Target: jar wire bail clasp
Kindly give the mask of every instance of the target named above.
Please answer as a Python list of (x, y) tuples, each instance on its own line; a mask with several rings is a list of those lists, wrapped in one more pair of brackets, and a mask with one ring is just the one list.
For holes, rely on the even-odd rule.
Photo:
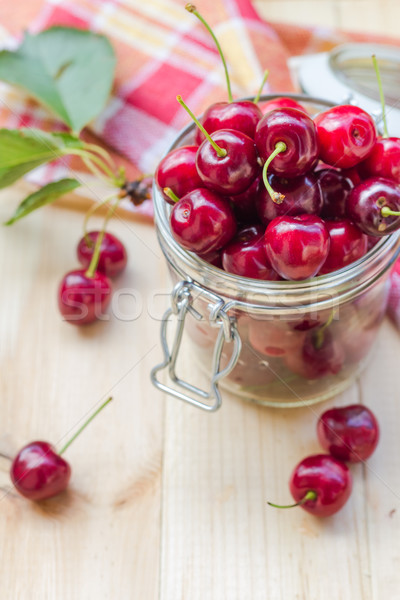
[[(235, 366), (239, 357), (242, 345), (240, 336), (236, 327), (236, 320), (228, 315), (227, 306), (222, 298), (191, 281), (181, 281), (173, 288), (171, 306), (163, 315), (161, 327), (161, 341), (164, 357), (164, 361), (151, 370), (151, 381), (156, 387), (169, 395), (209, 412), (215, 412), (221, 406), (222, 400), (218, 384), (220, 380), (231, 372)], [(213, 353), (209, 391), (204, 390), (178, 377), (176, 373), (176, 365), (184, 331), (185, 319), (189, 312), (197, 321), (203, 318), (193, 305), (194, 300), (200, 298), (208, 303), (209, 314), (208, 318), (210, 325), (219, 329)], [(223, 349), (226, 343), (233, 343), (232, 353), (226, 366), (222, 370), (220, 364)], [(172, 316), (176, 316), (176, 328), (171, 347), (168, 346), (167, 331)], [(162, 383), (158, 378), (158, 374), (166, 369), (174, 387)]]

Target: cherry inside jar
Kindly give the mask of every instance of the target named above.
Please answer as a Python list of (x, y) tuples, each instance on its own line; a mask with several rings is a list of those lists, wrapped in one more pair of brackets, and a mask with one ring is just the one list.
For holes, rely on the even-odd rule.
[[(169, 221), (171, 206), (165, 202), (159, 190), (154, 186), (153, 194), (158, 235), (160, 244), (168, 263), (173, 283), (188, 282), (218, 298), (241, 342), (240, 352), (233, 369), (217, 382), (222, 390), (248, 400), (269, 406), (285, 407), (307, 405), (329, 398), (341, 392), (353, 382), (367, 362), (386, 310), (390, 270), (399, 253), (399, 232), (384, 237), (364, 256), (342, 269), (301, 281), (265, 281), (241, 277), (224, 271), (181, 247), (172, 237)], [(214, 375), (213, 357), (219, 334), (218, 322), (210, 320), (210, 314), (214, 314), (209, 297), (194, 293), (185, 319), (184, 332), (189, 344), (184, 351), (190, 361), (191, 371), (198, 368), (212, 379)], [(333, 106), (328, 102), (303, 96), (292, 95), (293, 99), (300, 102), (312, 114)], [(227, 340), (221, 349), (220, 371), (232, 360), (233, 344)], [(190, 143), (193, 138), (194, 126), (188, 126), (174, 142), (173, 148)], [(264, 96), (261, 101), (267, 102), (277, 96)], [(171, 387), (181, 385), (176, 378)]]

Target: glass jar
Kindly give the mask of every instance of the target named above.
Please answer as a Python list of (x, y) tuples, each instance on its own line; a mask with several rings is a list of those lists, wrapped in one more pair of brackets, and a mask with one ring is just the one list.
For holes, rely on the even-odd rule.
[[(217, 410), (222, 402), (219, 387), (241, 398), (268, 406), (292, 407), (308, 405), (330, 398), (346, 389), (361, 372), (367, 362), (387, 306), (390, 270), (400, 251), (400, 232), (384, 237), (361, 259), (338, 271), (303, 281), (265, 281), (240, 277), (217, 268), (182, 248), (172, 237), (169, 225), (170, 205), (165, 202), (155, 186), (153, 192), (158, 238), (175, 285), (171, 295), (171, 307), (164, 316), (161, 333), (164, 361), (152, 370), (152, 381), (158, 388), (171, 395), (209, 411)], [(176, 366), (184, 330), (191, 344), (184, 349), (192, 364), (208, 374), (209, 388), (202, 389), (176, 376)], [(299, 95), (291, 95), (313, 114), (333, 105), (326, 101)], [(171, 149), (190, 142), (194, 126), (188, 126), (178, 137)], [(158, 375), (163, 369), (169, 372), (170, 384), (161, 382)], [(175, 316), (175, 330), (172, 343), (166, 333)], [(262, 96), (262, 102), (278, 96)]]

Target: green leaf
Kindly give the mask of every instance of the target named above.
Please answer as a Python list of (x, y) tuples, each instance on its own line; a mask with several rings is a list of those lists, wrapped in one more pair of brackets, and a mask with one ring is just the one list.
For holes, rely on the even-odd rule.
[(63, 155), (67, 154), (73, 149), (82, 149), (84, 146), (83, 142), (77, 138), (66, 133), (47, 133), (37, 129), (26, 129), (12, 130), (0, 128), (0, 189), (12, 184), (24, 175), (30, 171), (44, 163), (49, 162)]
[(53, 27), (36, 35), (27, 34), (17, 51), (0, 51), (0, 79), (7, 82), (21, 87), (53, 111), (69, 127), (77, 133), (89, 122), (101, 112), (105, 105), (111, 91), (116, 60), (112, 46), (106, 37), (92, 32), (66, 27)]
[(10, 218), (4, 225), (10, 225), (37, 209), (47, 204), (51, 203), (63, 195), (75, 189), (81, 185), (77, 180), (67, 178), (54, 182), (50, 183), (28, 196), (21, 202), (12, 218)]

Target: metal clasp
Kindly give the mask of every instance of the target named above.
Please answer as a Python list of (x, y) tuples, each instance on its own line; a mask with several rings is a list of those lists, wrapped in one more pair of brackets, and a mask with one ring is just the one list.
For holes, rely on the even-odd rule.
[[(223, 299), (193, 282), (181, 281), (174, 288), (172, 294), (172, 306), (164, 313), (161, 326), (161, 343), (165, 359), (151, 371), (151, 381), (157, 388), (170, 395), (209, 412), (214, 412), (220, 407), (222, 402), (218, 384), (221, 379), (230, 373), (235, 366), (241, 351), (241, 340), (236, 327), (235, 319), (229, 316), (225, 309), (225, 303)], [(198, 320), (202, 320), (202, 315), (193, 307), (193, 300), (201, 297), (208, 301), (209, 315), (208, 319), (211, 326), (220, 328), (215, 343), (212, 362), (210, 387), (208, 392), (179, 378), (176, 374), (176, 365), (184, 329), (186, 315), (189, 311)], [(220, 362), (224, 344), (233, 342), (233, 350), (229, 361), (224, 369), (220, 370)], [(177, 316), (177, 325), (171, 349), (169, 348), (167, 338), (167, 328), (172, 314)], [(171, 387), (158, 380), (157, 374), (167, 368), (170, 380), (174, 383), (176, 387)], [(190, 392), (191, 396), (184, 392)]]

